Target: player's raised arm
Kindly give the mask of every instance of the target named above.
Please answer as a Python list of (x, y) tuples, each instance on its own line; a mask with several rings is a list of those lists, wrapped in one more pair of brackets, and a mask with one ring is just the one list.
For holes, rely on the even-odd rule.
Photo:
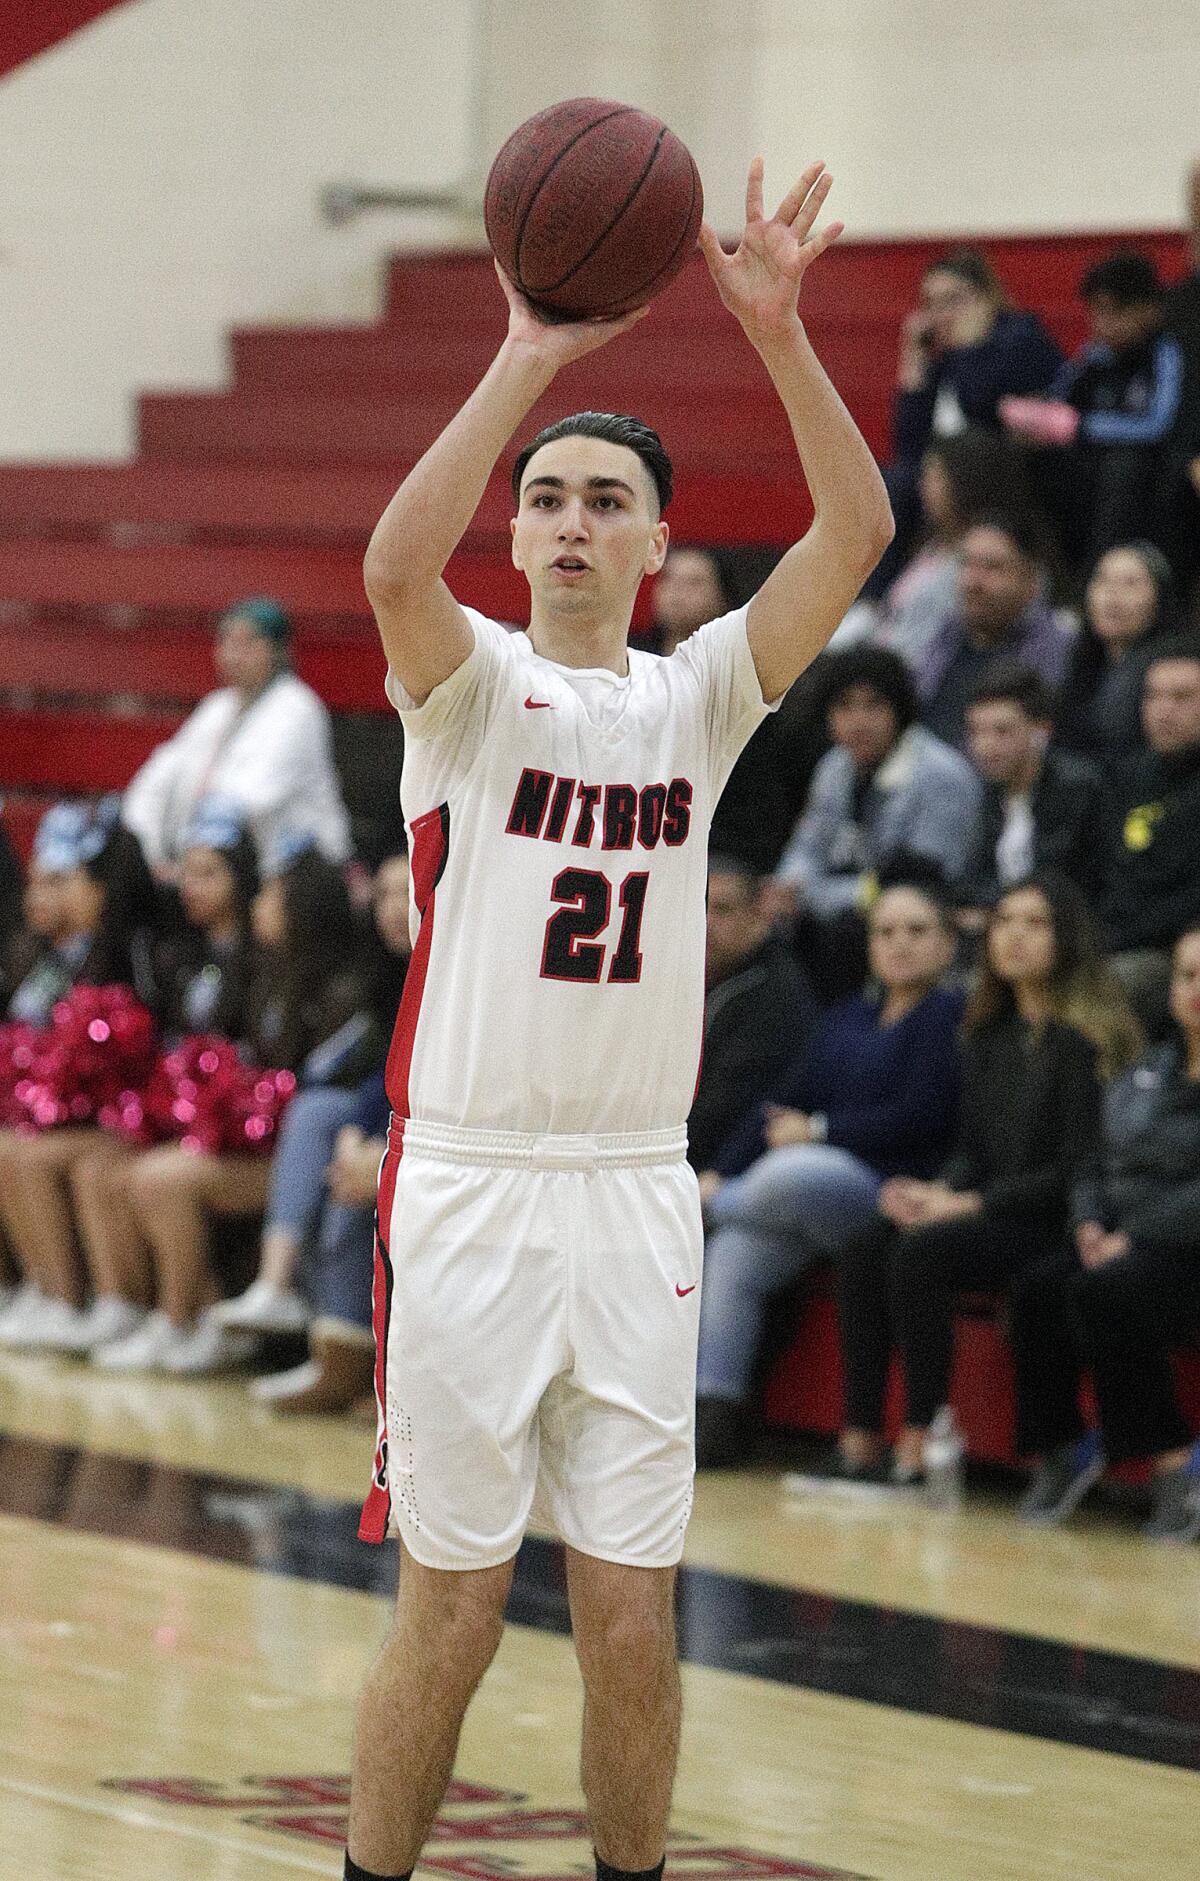
[(471, 625), (442, 579), (444, 569), (475, 514), (493, 467), (515, 430), (562, 366), (588, 353), (635, 324), (645, 309), (615, 320), (547, 325), (497, 268), (510, 308), (509, 331), (492, 365), (470, 398), (402, 483), (374, 530), (364, 561), (364, 579), (390, 665), (406, 691), (420, 703), (469, 656), (473, 643)]
[(810, 345), (796, 307), (803, 273), (843, 231), (839, 222), (811, 234), (832, 182), (822, 163), (811, 164), (768, 221), (763, 214), (763, 160), (754, 159), (747, 186), (746, 227), (735, 255), (725, 254), (714, 231), (705, 223), (699, 240), (722, 299), (759, 352), (787, 411), (814, 505), (814, 521), (808, 532), (783, 558), (750, 605), (747, 633), (765, 700), (780, 696), (827, 642), (893, 535), (894, 525), (883, 480), (867, 446)]

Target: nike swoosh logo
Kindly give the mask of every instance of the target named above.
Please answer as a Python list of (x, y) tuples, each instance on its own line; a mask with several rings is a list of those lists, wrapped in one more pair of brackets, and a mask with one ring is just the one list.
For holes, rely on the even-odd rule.
[(686, 1297), (695, 1289), (696, 1282), (687, 1288), (681, 1287), (676, 1283), (675, 1292), (680, 1299)]
[(530, 695), (524, 703), (526, 709), (552, 709), (552, 702), (534, 700)]

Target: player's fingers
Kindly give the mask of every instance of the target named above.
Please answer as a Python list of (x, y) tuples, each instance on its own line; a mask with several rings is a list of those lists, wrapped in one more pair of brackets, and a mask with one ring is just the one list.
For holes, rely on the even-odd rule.
[(756, 156), (752, 161), (749, 170), (746, 193), (746, 218), (748, 223), (763, 219), (763, 191), (764, 159)]
[(825, 167), (822, 159), (808, 165), (797, 182), (784, 198), (776, 213), (776, 219), (787, 225), (792, 225)]
[(698, 245), (711, 269), (719, 266), (722, 260), (727, 258), (721, 242), (714, 228), (705, 220), (701, 225), (697, 239)]
[(806, 258), (809, 262), (816, 259), (838, 240), (844, 231), (845, 224), (839, 221), (831, 224), (805, 244)]
[(833, 180), (830, 173), (826, 172), (817, 178), (791, 224), (794, 233), (802, 239), (808, 234), (821, 210), (829, 193)]

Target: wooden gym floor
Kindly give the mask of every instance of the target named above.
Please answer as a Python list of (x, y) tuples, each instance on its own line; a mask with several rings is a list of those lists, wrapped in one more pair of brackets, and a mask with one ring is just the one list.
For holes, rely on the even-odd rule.
[[(876, 1881), (1156, 1881), (1200, 1874), (1200, 1549), (1149, 1548), (1122, 1512), (1103, 1511), (1050, 1534), (1021, 1530), (1005, 1493), (976, 1494), (962, 1514), (934, 1513), (917, 1500), (813, 1486), (786, 1494), (778, 1470), (701, 1477), (681, 1588), (686, 1717), (668, 1881), (799, 1881), (800, 1877), (866, 1877)], [(339, 1876), (353, 1696), (386, 1623), (394, 1550), (366, 1548), (352, 1539), (371, 1440), (361, 1427), (273, 1418), (237, 1385), (112, 1380), (65, 1361), (0, 1357), (0, 1876), (5, 1881), (269, 1881), (270, 1876)], [(466, 1723), (454, 1789), (418, 1872), (466, 1881), (576, 1881), (590, 1873), (575, 1763), (579, 1700), (556, 1548), (535, 1537), (523, 1552), (506, 1640)]]

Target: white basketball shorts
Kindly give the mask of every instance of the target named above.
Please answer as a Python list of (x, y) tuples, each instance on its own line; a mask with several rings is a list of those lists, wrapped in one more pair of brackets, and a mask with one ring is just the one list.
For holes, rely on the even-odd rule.
[(702, 1258), (701, 1206), (681, 1130), (619, 1136), (539, 1136), (466, 1130), (410, 1121), (393, 1124), (381, 1172), (376, 1275), (377, 1393), (381, 1419), (375, 1477), (360, 1533), (378, 1541), (390, 1525), (419, 1563), (435, 1568), (466, 1571), (499, 1564), (514, 1556), (531, 1517), (580, 1552), (645, 1568), (674, 1565), (679, 1559), (693, 1495), (695, 1378)]

